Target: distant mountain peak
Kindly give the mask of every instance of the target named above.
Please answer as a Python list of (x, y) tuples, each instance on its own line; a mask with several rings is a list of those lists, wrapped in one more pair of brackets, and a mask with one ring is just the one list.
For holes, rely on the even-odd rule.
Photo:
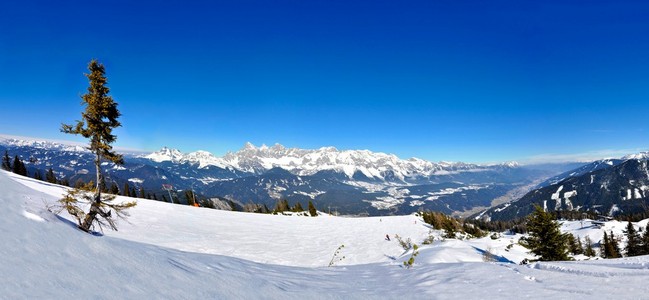
[(245, 146), (239, 151), (246, 150), (257, 150), (257, 146), (256, 148), (255, 145), (249, 142), (247, 142), (243, 145)]
[(637, 160), (645, 160), (649, 159), (649, 153), (648, 151), (644, 151), (646, 152), (643, 152), (627, 155), (622, 158), (624, 160), (636, 159)]
[(159, 151), (155, 152), (149, 154), (144, 156), (144, 158), (147, 158), (152, 160), (156, 162), (170, 161), (173, 162), (179, 162), (185, 156), (179, 150), (166, 147), (162, 147)]

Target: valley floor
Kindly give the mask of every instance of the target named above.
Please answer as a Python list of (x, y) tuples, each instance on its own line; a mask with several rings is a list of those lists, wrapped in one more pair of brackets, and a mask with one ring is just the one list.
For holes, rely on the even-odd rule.
[[(639, 299), (649, 294), (649, 256), (610, 260), (537, 263), (521, 266), (516, 263), (530, 256), (518, 244), (506, 249), (521, 236), (503, 236), (498, 239), (446, 240), (423, 246), (413, 268), (407, 269), (401, 265), (409, 256), (394, 239), (395, 233), (418, 244), (430, 234), (439, 237), (439, 232), (432, 231), (416, 216), (361, 218), (275, 216), (221, 211), (140, 200), (127, 222), (120, 222), (118, 232), (105, 232), (105, 236), (92, 236), (77, 230), (69, 218), (53, 215), (44, 207), (62, 196), (62, 187), (0, 171), (0, 234), (2, 241), (0, 248), (0, 298), (121, 298), (300, 299), (394, 299), (398, 298), (433, 299), (538, 299), (550, 297), (558, 299), (592, 298)], [(497, 255), (497, 262), (482, 262), (482, 253), (487, 250)], [(339, 245), (345, 245), (333, 267), (327, 267)], [(392, 237), (391, 241), (384, 240), (386, 233)]]

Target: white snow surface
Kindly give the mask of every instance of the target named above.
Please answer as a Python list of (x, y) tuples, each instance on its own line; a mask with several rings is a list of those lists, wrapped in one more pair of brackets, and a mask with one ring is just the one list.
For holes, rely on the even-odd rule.
[[(432, 245), (422, 245), (413, 268), (405, 270), (401, 263), (410, 256), (394, 239), (395, 233), (418, 244), (429, 234), (429, 229), (418, 217), (412, 216), (362, 218), (279, 216), (212, 210), (139, 199), (127, 222), (118, 222), (120, 231), (98, 236), (79, 231), (68, 216), (56, 216), (45, 208), (45, 203), (53, 203), (64, 191), (63, 187), (0, 171), (0, 232), (2, 236), (0, 247), (0, 298), (11, 299), (38, 298), (161, 299), (513, 299), (527, 298), (536, 299), (635, 299), (644, 298), (649, 292), (649, 256), (609, 260), (535, 263), (523, 266), (512, 264), (530, 256), (523, 247), (515, 244), (521, 235), (503, 235), (494, 240), (488, 237), (480, 239), (435, 241)], [(595, 241), (600, 230), (578, 222), (565, 222), (564, 230), (587, 234)], [(346, 257), (331, 267), (327, 267), (336, 248), (345, 245), (339, 255)], [(495, 254), (498, 262), (483, 262), (481, 253), (487, 250)], [(612, 222), (605, 225), (606, 230), (621, 231), (624, 223)], [(386, 233), (393, 237), (391, 241), (384, 240)], [(637, 226), (647, 226), (645, 219)], [(432, 231), (433, 236), (439, 237), (440, 232)]]

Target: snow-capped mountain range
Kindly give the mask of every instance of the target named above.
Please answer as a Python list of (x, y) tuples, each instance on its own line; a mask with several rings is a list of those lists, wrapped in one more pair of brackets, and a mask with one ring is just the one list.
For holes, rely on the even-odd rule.
[[(206, 151), (185, 153), (166, 147), (154, 153), (124, 153), (125, 164), (120, 166), (107, 162), (102, 163), (107, 185), (114, 183), (122, 190), (125, 185), (158, 195), (159, 200), (168, 193), (162, 190), (162, 184), (172, 184), (175, 190), (191, 189), (204, 197), (221, 197), (240, 204), (262, 203), (272, 207), (278, 199), (286, 199), (291, 203), (301, 202), (304, 207), (311, 200), (322, 208), (332, 206), (342, 213), (379, 215), (388, 214), (405, 214), (424, 209), (455, 213), (490, 206), (492, 200), (505, 194), (509, 191), (555, 174), (519, 165), (514, 162), (490, 165), (481, 165), (458, 162), (432, 162), (415, 158), (401, 159), (394, 155), (366, 150), (339, 150), (333, 147), (314, 149), (287, 148), (281, 145), (256, 147), (248, 142), (241, 150), (218, 157)], [(70, 183), (93, 180), (93, 155), (82, 144), (35, 140), (0, 136), (0, 151), (8, 150), (11, 156), (18, 155), (25, 163), (30, 174), (52, 168), (58, 177), (67, 179)]]
[(157, 162), (188, 163), (198, 165), (198, 169), (213, 166), (225, 169), (232, 169), (250, 173), (260, 174), (274, 168), (281, 168), (299, 176), (310, 176), (322, 171), (332, 171), (342, 173), (351, 178), (358, 172), (371, 179), (385, 180), (389, 177), (404, 181), (409, 178), (426, 177), (436, 175), (447, 175), (462, 172), (477, 172), (499, 167), (518, 168), (517, 162), (509, 162), (497, 165), (488, 165), (484, 166), (459, 162), (444, 162), (436, 163), (416, 158), (401, 159), (394, 155), (366, 150), (339, 150), (334, 147), (323, 147), (319, 149), (311, 150), (295, 148), (287, 148), (279, 144), (269, 147), (265, 145), (257, 147), (250, 143), (246, 143), (244, 147), (236, 152), (230, 152), (222, 157), (217, 157), (206, 151), (198, 151), (185, 154), (178, 150), (165, 147), (158, 151), (141, 157)]

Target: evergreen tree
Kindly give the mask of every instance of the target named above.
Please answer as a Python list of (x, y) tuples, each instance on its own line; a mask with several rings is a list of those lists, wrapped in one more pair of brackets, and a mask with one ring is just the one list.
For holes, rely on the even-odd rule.
[(112, 182), (109, 192), (110, 194), (117, 195), (119, 194), (119, 189), (116, 183), (117, 182)]
[(162, 195), (162, 201), (164, 202), (168, 202), (168, 200), (165, 195)]
[(582, 239), (576, 238), (577, 242), (577, 253), (575, 254), (583, 254), (585, 250), (584, 250), (581, 240)]
[(157, 202), (158, 199), (155, 193), (153, 195), (153, 200), (156, 200)]
[(54, 173), (52, 168), (49, 168), (46, 174), (46, 181), (50, 183), (56, 183), (57, 181), (57, 179)]
[(312, 202), (313, 201), (309, 201), (308, 204), (308, 206), (309, 214), (313, 217), (317, 216), (317, 211), (315, 207)]
[(69, 182), (68, 178), (63, 178), (62, 180), (61, 178), (61, 182), (60, 184), (64, 186), (70, 186), (70, 182)]
[(608, 236), (608, 234), (604, 230), (603, 240), (600, 244), (600, 256), (603, 258), (610, 258), (612, 250), (611, 249), (610, 242)]
[(627, 244), (625, 248), (626, 256), (637, 256), (643, 254), (642, 240), (640, 236), (634, 227), (630, 220), (626, 228), (625, 233), (627, 237)]
[(34, 173), (33, 179), (34, 177), (34, 179), (42, 181), (43, 179), (42, 175), (41, 174), (40, 170), (36, 169)]
[(129, 186), (128, 182), (125, 182), (123, 187), (122, 194), (124, 196), (130, 197), (131, 196), (130, 191), (131, 193), (131, 190)]
[(581, 254), (583, 253), (583, 249), (581, 245), (581, 243), (579, 239), (575, 238), (575, 236), (571, 234), (566, 234), (567, 241), (569, 250), (570, 253), (574, 255)]
[(622, 257), (621, 252), (621, 250), (619, 246), (619, 242), (616, 238), (611, 229), (609, 236), (609, 240), (611, 245), (612, 251), (613, 249), (612, 255), (614, 255), (610, 258), (618, 258)]
[(27, 176), (27, 171), (25, 166), (21, 159), (16, 155), (14, 159), (13, 168), (13, 172), (16, 174), (24, 176)]
[(146, 199), (146, 195), (143, 187), (140, 188), (140, 193), (139, 198)]
[(302, 207), (300, 202), (298, 201), (295, 205), (292, 210), (294, 212), (300, 212), (304, 211), (303, 207)]
[(569, 260), (567, 252), (566, 236), (560, 232), (560, 224), (554, 218), (553, 214), (544, 211), (541, 207), (537, 205), (534, 212), (528, 217), (526, 225), (528, 230), (528, 236), (520, 239), (522, 245), (531, 250), (532, 253), (538, 256), (540, 261), (546, 261)]
[[(96, 222), (100, 227), (105, 224), (102, 220), (98, 219), (97, 214), (104, 219), (113, 230), (117, 230), (113, 217), (125, 218), (125, 209), (135, 206), (136, 202), (113, 203), (114, 195), (106, 195), (102, 197), (100, 185), (103, 177), (101, 167), (102, 159), (117, 164), (123, 164), (122, 156), (114, 152), (111, 145), (117, 139), (113, 132), (114, 128), (121, 126), (121, 123), (117, 120), (120, 115), (116, 102), (108, 94), (110, 89), (106, 86), (107, 82), (104, 66), (96, 60), (92, 59), (88, 66), (90, 73), (85, 75), (89, 81), (88, 92), (81, 96), (85, 109), (82, 113), (82, 119), (72, 125), (62, 124), (61, 131), (69, 134), (80, 135), (89, 140), (89, 150), (95, 155), (96, 179), (96, 187), (88, 185), (81, 189), (73, 190), (60, 201), (72, 216), (76, 216), (79, 223), (79, 228), (89, 233)], [(78, 204), (79, 198), (89, 201), (91, 206), (88, 213), (84, 213)]]
[(642, 234), (642, 254), (640, 255), (645, 255), (649, 254), (649, 224), (647, 224), (647, 226)]
[(592, 247), (592, 242), (589, 236), (586, 236), (585, 239), (586, 248), (585, 248), (584, 253), (586, 256), (593, 257), (597, 255)]
[(620, 252), (618, 244), (611, 230), (610, 236), (606, 231), (604, 234), (602, 250), (602, 255), (600, 255), (604, 258), (619, 258), (620, 256)]
[(457, 230), (456, 224), (457, 225), (459, 225), (455, 219), (453, 218), (444, 216), (442, 224), (442, 228), (444, 231), (444, 238), (447, 238), (452, 239), (456, 238)]
[(190, 190), (186, 190), (184, 191), (186, 200), (188, 205), (193, 206), (195, 203), (195, 197), (192, 191)]
[(288, 200), (284, 199), (280, 200), (278, 200), (274, 209), (274, 212), (281, 212), (288, 211), (290, 210), (290, 206), (288, 202)]
[(231, 200), (227, 200), (227, 202), (229, 205), (232, 211), (238, 211), (240, 210), (238, 206), (235, 202)]
[(12, 171), (12, 168), (10, 158), (6, 149), (3, 157), (2, 160), (2, 169), (8, 171)]

